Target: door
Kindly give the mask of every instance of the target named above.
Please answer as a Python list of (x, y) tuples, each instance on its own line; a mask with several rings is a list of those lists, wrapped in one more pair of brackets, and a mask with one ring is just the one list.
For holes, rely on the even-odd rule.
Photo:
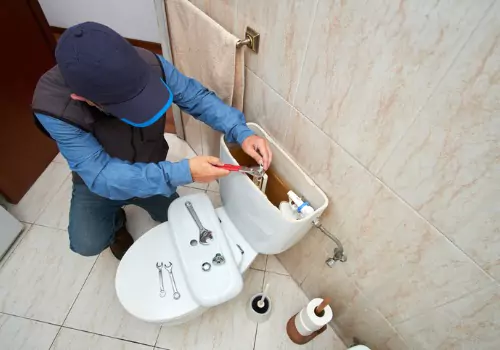
[(34, 89), (39, 78), (55, 64), (54, 52), (55, 46), (55, 41), (40, 7), (36, 0), (3, 0), (0, 6), (0, 31), (2, 38), (2, 48), (0, 56), (0, 176), (0, 191), (10, 203), (17, 203), (41, 174), (57, 153), (57, 148), (54, 142), (40, 132), (34, 124), (33, 117), (30, 106)]

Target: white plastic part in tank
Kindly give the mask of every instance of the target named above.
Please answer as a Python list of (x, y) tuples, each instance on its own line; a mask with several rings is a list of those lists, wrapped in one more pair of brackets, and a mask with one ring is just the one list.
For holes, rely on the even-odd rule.
[[(249, 243), (258, 253), (269, 254), (278, 254), (288, 249), (299, 241), (313, 227), (312, 222), (323, 213), (329, 203), (325, 194), (312, 180), (272, 138), (259, 126), (253, 123), (248, 123), (249, 127), (258, 135), (268, 140), (273, 153), (272, 169), (294, 192), (307, 199), (314, 210), (308, 217), (297, 220), (284, 216), (253, 183), (248, 176), (237, 173), (232, 173), (228, 176), (220, 180), (220, 190), (222, 202), (226, 212), (233, 223)], [(223, 163), (238, 164), (230, 152), (228, 146), (221, 136), (220, 157)]]

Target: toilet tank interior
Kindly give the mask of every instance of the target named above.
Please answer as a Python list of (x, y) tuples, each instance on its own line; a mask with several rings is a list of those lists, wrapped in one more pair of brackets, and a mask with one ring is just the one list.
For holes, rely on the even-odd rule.
[[(287, 192), (291, 190), (301, 197), (308, 201), (315, 210), (328, 204), (328, 199), (321, 189), (304, 173), (291, 157), (287, 155), (283, 149), (262, 129), (257, 125), (253, 123), (248, 123), (249, 128), (258, 135), (268, 140), (273, 154), (273, 160), (271, 166), (266, 172), (268, 179), (265, 195), (274, 206), (278, 208), (282, 201), (288, 201)], [(258, 166), (257, 162), (251, 157), (245, 153), (239, 145), (235, 144), (228, 144), (223, 141), (220, 143), (225, 145), (234, 159), (235, 164), (246, 166)], [(249, 179), (252, 177), (248, 175)]]
[[(249, 122), (248, 127), (258, 135), (268, 140), (273, 154), (272, 166), (266, 172), (268, 179), (265, 194), (260, 190), (249, 177), (240, 173), (232, 173), (227, 177), (220, 179), (220, 188), (221, 198), (226, 212), (233, 223), (249, 243), (258, 253), (269, 254), (277, 254), (289, 248), (300, 240), (312, 227), (313, 220), (320, 216), (329, 203), (325, 194), (282, 148), (258, 125)], [(297, 219), (290, 215), (285, 215), (280, 209), (280, 202), (289, 202), (287, 193), (290, 189), (310, 204), (314, 212), (303, 218)], [(222, 162), (237, 165), (253, 166), (257, 163), (242, 151), (239, 145), (227, 144), (221, 138), (220, 155)]]

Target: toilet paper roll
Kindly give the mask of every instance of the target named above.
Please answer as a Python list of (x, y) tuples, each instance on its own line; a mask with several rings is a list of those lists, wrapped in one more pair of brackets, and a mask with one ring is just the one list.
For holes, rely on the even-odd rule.
[(295, 317), (295, 326), (298, 332), (303, 336), (307, 336), (313, 333), (313, 331), (309, 329), (305, 326), (303, 321), (301, 317), (301, 313), (299, 312)]
[(324, 312), (322, 316), (317, 316), (314, 311), (316, 307), (317, 307), (322, 303), (323, 299), (321, 298), (315, 298), (309, 302), (307, 306), (302, 309), (299, 314), (300, 320), (304, 324), (305, 328), (310, 330), (313, 332), (319, 329), (325, 325), (332, 320), (333, 316), (333, 312), (330, 306), (328, 305), (324, 308)]

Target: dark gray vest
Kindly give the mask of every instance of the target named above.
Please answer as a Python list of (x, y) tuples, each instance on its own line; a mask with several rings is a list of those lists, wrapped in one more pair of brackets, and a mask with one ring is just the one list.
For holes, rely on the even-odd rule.
[[(164, 139), (165, 115), (152, 125), (142, 128), (134, 127), (123, 122), (119, 119), (101, 112), (98, 108), (92, 107), (84, 102), (72, 100), (70, 97), (71, 91), (65, 83), (57, 65), (41, 76), (34, 93), (32, 108), (34, 112), (44, 114), (61, 120), (77, 127), (87, 132), (92, 133), (110, 156), (134, 163), (134, 162), (155, 163), (165, 160), (168, 150), (168, 145)], [(161, 63), (156, 55), (149, 51), (140, 48), (136, 48), (141, 57), (157, 72), (159, 76), (165, 79)], [(36, 124), (48, 135), (48, 134), (40, 123)]]

